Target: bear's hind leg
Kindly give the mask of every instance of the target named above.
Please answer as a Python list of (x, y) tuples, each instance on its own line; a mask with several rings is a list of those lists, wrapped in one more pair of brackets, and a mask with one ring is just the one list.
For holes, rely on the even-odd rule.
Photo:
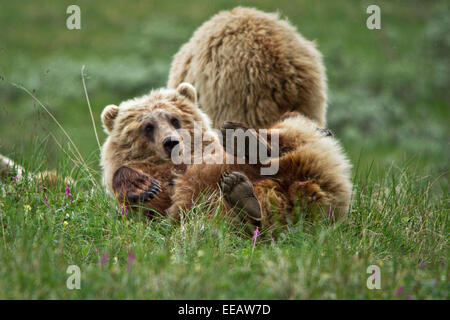
[(289, 197), (290, 201), (294, 201), (298, 195), (304, 196), (308, 202), (319, 202), (326, 198), (326, 193), (321, 189), (319, 185), (315, 183), (311, 180), (305, 181), (294, 181), (289, 188)]
[(315, 217), (320, 215), (324, 213), (332, 214), (333, 210), (331, 205), (332, 201), (331, 202), (330, 194), (321, 189), (319, 185), (312, 180), (308, 180), (306, 181), (296, 181), (290, 185), (288, 193), (289, 195), (289, 200), (293, 203), (300, 201), (299, 205), (302, 209), (306, 209), (306, 214), (314, 220)]
[(233, 172), (229, 173), (223, 173), (220, 184), (221, 190), (226, 201), (231, 207), (238, 210), (243, 215), (245, 220), (256, 226), (260, 227), (262, 220), (261, 207), (259, 202), (255, 195), (253, 186), (252, 184), (245, 175), (239, 172)]
[(219, 193), (219, 183), (221, 176), (225, 169), (225, 165), (211, 164), (207, 165), (201, 164), (195, 164), (187, 168), (185, 172), (177, 177), (174, 182), (174, 191), (172, 197), (172, 204), (167, 211), (168, 216), (175, 221), (179, 221), (181, 212), (190, 210), (193, 206), (201, 201), (208, 205), (217, 201)]
[(273, 179), (268, 178), (254, 182), (255, 193), (261, 204), (264, 224), (263, 227), (267, 229), (270, 236), (275, 237), (278, 233), (281, 226), (285, 225), (290, 220), (291, 206), (288, 198), (287, 198), (285, 190), (281, 187), (279, 182)]

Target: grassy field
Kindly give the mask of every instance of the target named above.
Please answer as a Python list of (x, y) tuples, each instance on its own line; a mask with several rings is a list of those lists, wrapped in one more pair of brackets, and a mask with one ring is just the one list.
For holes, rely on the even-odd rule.
[[(448, 237), (450, 133), (449, 95), (450, 69), (448, 61), (450, 18), (446, 1), (243, 1), (105, 1), (50, 1), (1, 2), (0, 10), (0, 151), (21, 163), (30, 171), (57, 169), (61, 175), (70, 175), (77, 183), (71, 187), (71, 197), (67, 199), (63, 183), (47, 191), (33, 182), (0, 181), (0, 298), (27, 299), (91, 298), (199, 299), (203, 298), (292, 299), (449, 299)], [(81, 80), (81, 67), (86, 65), (87, 87), (98, 131), (103, 107), (165, 85), (172, 56), (201, 23), (220, 10), (234, 7), (239, 4), (269, 11), (281, 11), (305, 37), (315, 40), (323, 53), (329, 79), (329, 125), (343, 145), (353, 164), (354, 200), (348, 219), (335, 225), (325, 218), (312, 225), (306, 222), (287, 226), (276, 242), (261, 237), (253, 249), (251, 239), (232, 230), (218, 211), (212, 218), (203, 216), (200, 206), (180, 226), (172, 226), (163, 220), (148, 221), (132, 211), (125, 217), (120, 208), (103, 190), (100, 184), (99, 153)], [(22, 85), (46, 105), (69, 134), (84, 160), (83, 164), (73, 158), (77, 151), (35, 99), (16, 85)], [(81, 7), (82, 30), (69, 31), (65, 26), (67, 6), (75, 3)], [(366, 9), (371, 3), (381, 6), (382, 29), (374, 32), (366, 28)], [(66, 286), (68, 265), (79, 265), (81, 272), (81, 290), (69, 290)], [(366, 285), (369, 265), (378, 265), (381, 271), (381, 290), (369, 290)], [(106, 136), (99, 131), (101, 143)]]

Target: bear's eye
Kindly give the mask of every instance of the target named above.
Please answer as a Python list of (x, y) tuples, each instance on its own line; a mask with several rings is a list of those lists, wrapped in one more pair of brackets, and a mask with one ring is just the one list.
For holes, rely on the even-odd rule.
[(176, 118), (172, 118), (170, 121), (171, 125), (176, 129), (177, 129), (181, 128), (181, 124), (179, 120)]
[(148, 134), (152, 134), (154, 130), (154, 125), (152, 124), (147, 124), (144, 128), (145, 132)]

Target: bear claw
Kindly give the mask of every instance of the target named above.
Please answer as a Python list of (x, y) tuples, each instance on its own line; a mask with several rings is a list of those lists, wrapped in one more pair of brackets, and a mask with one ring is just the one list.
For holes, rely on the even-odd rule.
[(327, 136), (334, 137), (334, 133), (329, 129), (319, 129), (320, 132), (325, 136)]
[(257, 198), (256, 198), (252, 184), (244, 174), (237, 172), (233, 172), (229, 173), (223, 173), (220, 186), (225, 198), (229, 205), (237, 209), (245, 214), (246, 218), (249, 218), (251, 223), (257, 226), (261, 225), (262, 218), (261, 211), (261, 207)]
[(161, 187), (159, 182), (151, 177), (150, 181), (150, 185), (145, 192), (138, 194), (131, 192), (130, 191), (127, 195), (127, 199), (131, 202), (140, 202), (147, 201), (152, 199), (161, 191)]

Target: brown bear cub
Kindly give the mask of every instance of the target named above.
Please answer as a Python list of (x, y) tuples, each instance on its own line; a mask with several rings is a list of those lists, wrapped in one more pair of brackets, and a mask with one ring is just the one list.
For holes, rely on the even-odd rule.
[(289, 22), (275, 13), (266, 13), (250, 8), (238, 7), (230, 11), (223, 11), (215, 15), (197, 29), (190, 40), (182, 46), (173, 59), (167, 84), (169, 88), (175, 88), (182, 82), (189, 82), (197, 89), (200, 107), (212, 118), (213, 126), (217, 128), (225, 121), (234, 121), (245, 123), (254, 128), (267, 128), (279, 120), (285, 112), (296, 111), (315, 121), (323, 128), (326, 124), (327, 94), (326, 74), (321, 55), (314, 43), (303, 38)]
[[(117, 106), (107, 106), (102, 114), (102, 121), (109, 136), (102, 149), (102, 164), (105, 184), (120, 203), (141, 204), (150, 212), (154, 211), (177, 218), (181, 211), (192, 207), (200, 194), (206, 190), (214, 195), (213, 200), (222, 201), (230, 208), (236, 208), (243, 213), (244, 219), (256, 225), (270, 225), (274, 213), (289, 213), (297, 199), (304, 199), (303, 205), (306, 212), (321, 211), (341, 215), (347, 211), (351, 195), (350, 166), (337, 141), (319, 129), (316, 123), (296, 113), (290, 113), (269, 129), (266, 137), (261, 137), (255, 132), (252, 137), (270, 150), (279, 149), (279, 156), (255, 163), (224, 163), (228, 155), (222, 148), (223, 141), (219, 134), (211, 129), (209, 119), (197, 105), (195, 87), (182, 82), (176, 89), (158, 89), (142, 97), (126, 101)], [(181, 154), (193, 155), (200, 149), (203, 153), (200, 159), (193, 156), (190, 163), (175, 164), (173, 160), (174, 149)], [(194, 136), (196, 128), (200, 128), (203, 143), (196, 149)], [(241, 124), (227, 122), (221, 130), (246, 128)], [(262, 175), (262, 169), (272, 167), (279, 169), (271, 175)], [(246, 143), (243, 158), (250, 157)], [(241, 155), (232, 154), (234, 161)], [(184, 129), (188, 136), (181, 134)]]

